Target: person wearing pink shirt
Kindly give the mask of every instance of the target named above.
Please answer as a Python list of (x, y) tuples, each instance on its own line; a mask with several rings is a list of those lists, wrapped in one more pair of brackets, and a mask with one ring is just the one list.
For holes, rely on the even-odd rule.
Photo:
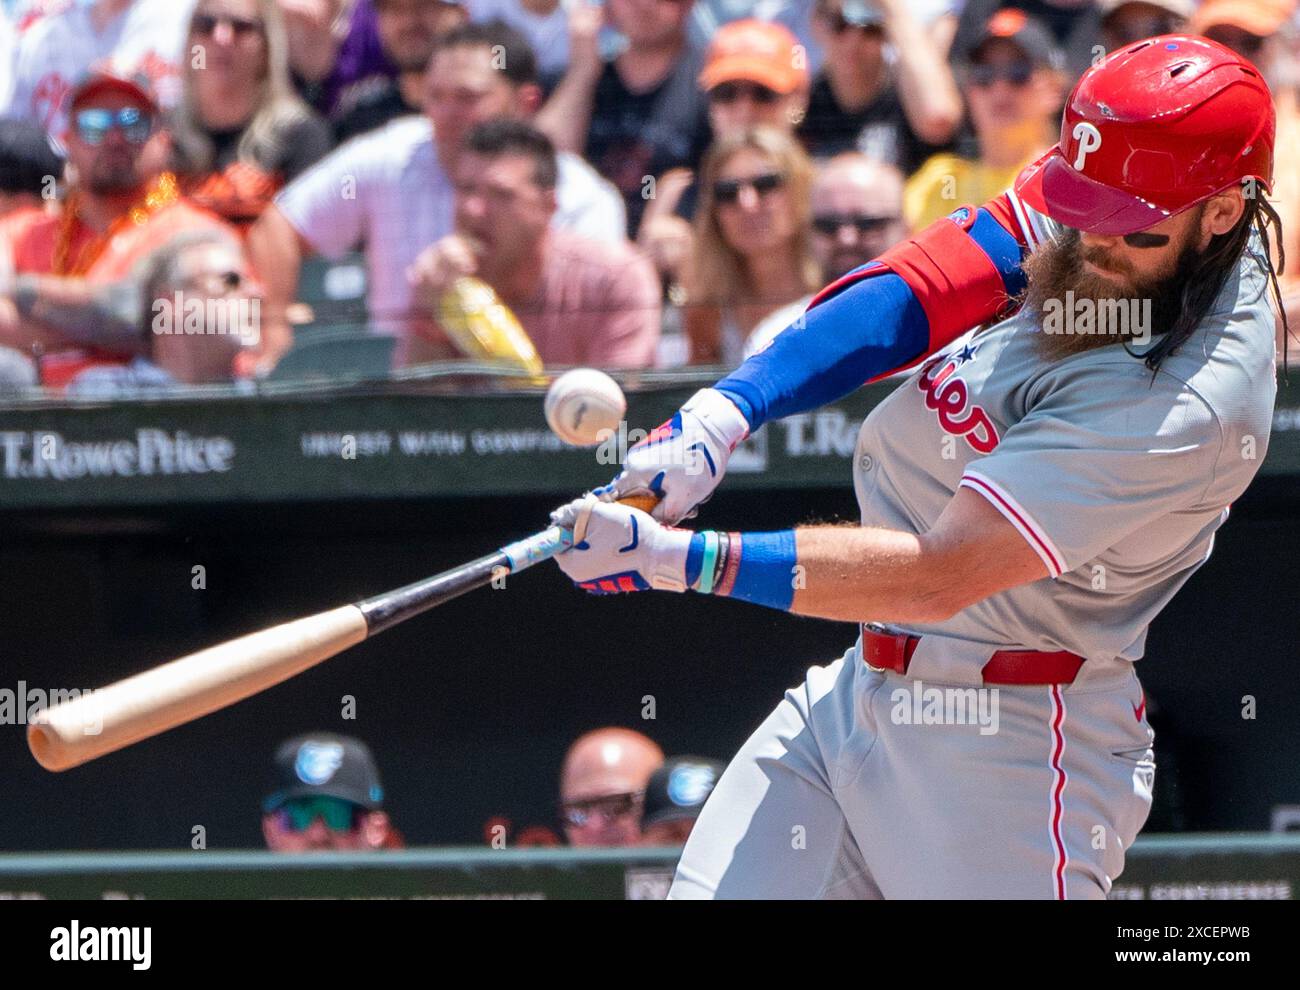
[(415, 333), (406, 339), (399, 363), (411, 364), (457, 356), (436, 320), (438, 300), (457, 278), (469, 274), (489, 284), (516, 315), (546, 365), (633, 369), (651, 366), (659, 336), (661, 314), (658, 279), (649, 260), (628, 243), (618, 244), (592, 240), (550, 225), (556, 206), (557, 167), (553, 145), (542, 132), (526, 122), (501, 118), (481, 123), (467, 134), (453, 175), (455, 230), (425, 249), (407, 271), (417, 302), (429, 319), (416, 322)]

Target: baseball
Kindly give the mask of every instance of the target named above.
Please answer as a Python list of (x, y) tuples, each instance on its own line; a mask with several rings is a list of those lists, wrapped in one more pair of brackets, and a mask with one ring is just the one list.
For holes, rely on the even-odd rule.
[(568, 371), (555, 380), (546, 394), (544, 406), (546, 420), (552, 431), (565, 443), (574, 446), (593, 446), (603, 439), (602, 430), (616, 431), (626, 411), (626, 399), (619, 385), (609, 375), (594, 369), (582, 368)]

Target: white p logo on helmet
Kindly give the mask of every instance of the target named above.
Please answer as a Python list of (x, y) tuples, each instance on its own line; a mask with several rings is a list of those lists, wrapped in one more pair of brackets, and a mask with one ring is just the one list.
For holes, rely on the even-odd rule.
[(1071, 135), (1079, 142), (1073, 166), (1075, 170), (1079, 171), (1083, 169), (1085, 160), (1088, 154), (1100, 148), (1103, 139), (1098, 129), (1090, 123), (1082, 121), (1075, 125)]

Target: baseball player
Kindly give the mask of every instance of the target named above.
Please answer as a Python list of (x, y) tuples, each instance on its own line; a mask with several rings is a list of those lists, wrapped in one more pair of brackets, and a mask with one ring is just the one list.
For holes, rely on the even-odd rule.
[[(1265, 454), (1275, 390), (1275, 274), (1268, 239), (1277, 216), (1262, 195), (1272, 176), (1274, 116), (1268, 88), (1250, 63), (1207, 39), (1168, 35), (1128, 45), (1085, 72), (1069, 98), (1058, 145), (1022, 172), (1009, 192), (979, 208), (965, 207), (824, 289), (801, 320), (632, 449), (613, 483), (556, 511), (576, 542), (556, 560), (587, 591), (692, 590), (861, 626), (857, 642), (836, 662), (812, 668), (743, 746), (718, 783), (683, 851), (671, 897), (839, 897), (1104, 898), (1149, 812), (1154, 771), (1143, 693), (1134, 672), (1150, 622), (1207, 557), (1230, 504), (1247, 487)], [(694, 532), (674, 527), (719, 484), (735, 444), (768, 421), (817, 407), (885, 373), (920, 364), (863, 423), (852, 464), (862, 527), (808, 526), (774, 533)], [(611, 501), (645, 489), (662, 497), (652, 516)]]

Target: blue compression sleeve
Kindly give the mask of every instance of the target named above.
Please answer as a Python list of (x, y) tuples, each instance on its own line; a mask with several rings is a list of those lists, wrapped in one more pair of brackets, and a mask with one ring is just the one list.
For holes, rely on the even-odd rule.
[(754, 432), (767, 421), (821, 406), (853, 391), (878, 374), (904, 365), (925, 351), (929, 341), (929, 324), (920, 302), (905, 281), (897, 274), (889, 272), (857, 282), (803, 315), (804, 327), (784, 330), (767, 349), (754, 356), (714, 386), (736, 404)]
[[(867, 381), (907, 365), (930, 349), (931, 327), (915, 287), (891, 270), (853, 282), (803, 315), (803, 328), (784, 331), (769, 347), (714, 385), (736, 404), (754, 431), (768, 421), (819, 407), (855, 390)], [(960, 225), (974, 245), (979, 267), (1000, 277), (1005, 298), (1015, 298), (1024, 287), (1021, 242), (983, 207), (977, 211), (959, 210), (953, 217), (966, 212), (966, 218)], [(947, 266), (959, 286), (972, 271), (969, 256)]]

